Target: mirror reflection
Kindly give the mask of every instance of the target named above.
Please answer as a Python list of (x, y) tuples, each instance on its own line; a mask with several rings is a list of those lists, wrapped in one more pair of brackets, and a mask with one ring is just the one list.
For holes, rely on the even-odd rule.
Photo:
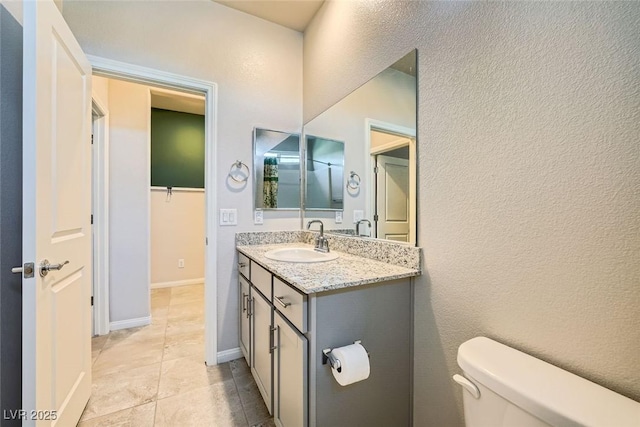
[(306, 144), (305, 150), (306, 156), (306, 174), (305, 209), (312, 210), (343, 210), (344, 146), (344, 142), (308, 135), (305, 136)]
[[(342, 222), (335, 220), (333, 213), (315, 212), (305, 203), (305, 220), (322, 219), (327, 230), (356, 236), (377, 238), (416, 244), (416, 51), (413, 50), (372, 79), (304, 126), (304, 135), (321, 135), (325, 139), (344, 142), (344, 158), (342, 182), (340, 186), (344, 193)], [(350, 173), (356, 173), (361, 180), (355, 185)]]
[(258, 128), (254, 128), (254, 208), (268, 210), (281, 209), (300, 209), (300, 135), (296, 134)]

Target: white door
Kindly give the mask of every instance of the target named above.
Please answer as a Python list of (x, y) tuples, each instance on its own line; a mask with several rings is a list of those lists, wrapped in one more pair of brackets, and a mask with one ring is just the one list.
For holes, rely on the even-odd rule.
[(384, 239), (406, 242), (410, 242), (410, 218), (411, 220), (409, 197), (409, 160), (397, 158), (378, 154), (377, 159), (376, 189), (377, 187), (376, 202), (377, 217), (376, 226), (376, 237)]
[[(23, 277), (23, 407), (26, 411), (23, 426), (75, 426), (89, 398), (91, 387), (91, 320), (90, 315), (91, 275), (91, 227), (90, 223), (91, 181), (90, 127), (91, 123), (91, 66), (53, 2), (26, 0), (24, 4), (23, 208), (23, 263), (35, 262), (34, 278)], [(40, 266), (46, 258), (54, 267), (59, 264), (60, 270), (52, 270), (43, 278), (40, 274)]]

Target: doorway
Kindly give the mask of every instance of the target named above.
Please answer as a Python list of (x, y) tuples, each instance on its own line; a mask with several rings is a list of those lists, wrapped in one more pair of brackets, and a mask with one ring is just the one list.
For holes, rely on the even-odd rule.
[(205, 212), (204, 151), (204, 97), (149, 87), (150, 95), (150, 197), (150, 281), (152, 290), (192, 285), (202, 285), (204, 281)]
[[(215, 212), (216, 204), (215, 196), (216, 178), (214, 171), (215, 163), (216, 139), (214, 130), (217, 89), (215, 83), (185, 77), (111, 60), (89, 56), (93, 69), (94, 75), (153, 87), (159, 90), (169, 90), (204, 97), (205, 111), (205, 181), (204, 197), (205, 215), (204, 254), (204, 357), (207, 365), (214, 365), (218, 363), (217, 350), (216, 305), (216, 290), (215, 286), (216, 268), (216, 245), (208, 245), (209, 240), (215, 241), (216, 230), (213, 212)], [(102, 331), (114, 329), (113, 311), (109, 317), (109, 299), (115, 295), (108, 296), (95, 290), (95, 308), (98, 313), (102, 312), (104, 316), (99, 321), (98, 329)], [(116, 328), (142, 326), (152, 319), (135, 318), (133, 323), (115, 324)], [(108, 150), (97, 160), (99, 164), (109, 165)], [(108, 166), (102, 170), (108, 176), (98, 176), (97, 180), (109, 181)], [(107, 288), (106, 282), (97, 284), (103, 292)], [(147, 183), (147, 206), (150, 205), (149, 185)], [(104, 253), (102, 258), (97, 260), (98, 264), (105, 261)], [(147, 277), (151, 278), (149, 263), (147, 267), (148, 272)], [(103, 198), (104, 203), (108, 205), (108, 198)], [(109, 277), (110, 282), (114, 283), (114, 277)], [(111, 259), (106, 261), (112, 263), (117, 260)], [(150, 228), (146, 232), (150, 239)], [(149, 177), (149, 171), (142, 171)], [(145, 218), (149, 218), (148, 211)], [(137, 268), (146, 268), (142, 265)], [(115, 222), (111, 217), (110, 222)], [(147, 242), (147, 248), (151, 243)], [(114, 256), (113, 250), (110, 256)]]
[[(401, 242), (409, 242), (410, 238), (409, 189), (409, 142), (406, 138), (406, 145), (387, 151), (372, 154), (374, 166), (375, 181), (374, 200), (375, 205), (373, 231), (373, 237)], [(375, 131), (371, 133), (373, 138), (379, 137), (380, 133)]]
[(416, 153), (415, 130), (388, 123), (367, 119), (365, 144), (368, 168), (372, 187), (368, 192), (368, 204), (373, 215), (373, 223), (371, 227), (371, 237), (412, 244), (416, 243), (416, 220), (415, 216), (416, 184)]

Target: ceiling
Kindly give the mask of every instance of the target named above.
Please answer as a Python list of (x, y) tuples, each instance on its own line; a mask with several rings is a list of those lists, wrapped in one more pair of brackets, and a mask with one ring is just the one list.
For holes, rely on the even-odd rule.
[(232, 8), (266, 20), (286, 27), (298, 31), (303, 32), (315, 14), (325, 1), (323, 0), (223, 0), (213, 0), (216, 2)]

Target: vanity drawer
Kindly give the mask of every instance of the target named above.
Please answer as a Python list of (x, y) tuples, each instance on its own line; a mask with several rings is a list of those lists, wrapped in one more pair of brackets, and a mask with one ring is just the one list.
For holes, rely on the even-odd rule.
[(250, 280), (250, 265), (249, 258), (247, 257), (243, 254), (239, 252), (238, 253), (238, 270), (246, 279)]
[(299, 331), (303, 333), (307, 332), (308, 325), (307, 302), (307, 296), (299, 292), (287, 284), (276, 277), (273, 278), (273, 301), (274, 307), (288, 319)]
[(272, 299), (272, 286), (271, 282), (272, 278), (272, 274), (268, 271), (255, 262), (251, 261), (251, 282), (271, 303)]

